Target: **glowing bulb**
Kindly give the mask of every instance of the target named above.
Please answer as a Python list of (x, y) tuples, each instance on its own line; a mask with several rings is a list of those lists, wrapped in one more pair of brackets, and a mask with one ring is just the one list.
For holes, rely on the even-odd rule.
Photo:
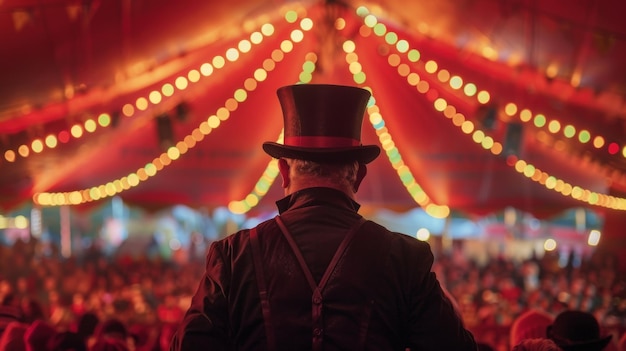
[(593, 246), (597, 246), (599, 243), (601, 235), (601, 232), (597, 230), (591, 230), (589, 234), (588, 241), (588, 245)]
[(428, 229), (424, 228), (420, 228), (416, 233), (416, 238), (421, 241), (426, 241), (429, 239), (430, 235), (430, 233)]
[(544, 250), (547, 251), (553, 251), (556, 249), (557, 245), (556, 241), (553, 239), (547, 239), (544, 243)]
[(188, 77), (189, 81), (194, 83), (199, 81), (201, 77), (200, 71), (193, 69), (189, 71), (188, 74), (187, 79)]
[(39, 139), (34, 139), (31, 144), (31, 148), (35, 153), (39, 153), (43, 151), (43, 142)]
[(432, 74), (432, 73), (436, 72), (438, 67), (436, 62), (431, 60), (425, 63), (425, 69), (427, 72)]
[(477, 100), (482, 104), (485, 104), (489, 102), (490, 98), (490, 94), (486, 91), (480, 91), (477, 96)]
[(149, 97), (150, 102), (153, 104), (157, 104), (161, 102), (162, 98), (162, 96), (160, 92), (155, 90), (155, 91), (150, 92)]
[(175, 85), (179, 90), (183, 90), (186, 89), (188, 85), (188, 81), (186, 77), (180, 76), (175, 80)]
[(137, 99), (135, 105), (137, 108), (138, 109), (142, 111), (146, 110), (148, 106), (148, 102), (146, 98), (142, 97), (141, 97)]

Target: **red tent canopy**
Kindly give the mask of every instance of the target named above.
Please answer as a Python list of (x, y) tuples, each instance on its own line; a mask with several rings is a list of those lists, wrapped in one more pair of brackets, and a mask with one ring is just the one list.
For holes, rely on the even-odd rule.
[[(372, 90), (375, 104), (363, 123), (363, 143), (382, 145), (386, 150), (372, 165), (357, 199), (365, 206), (405, 209), (435, 203), (471, 215), (481, 215), (510, 206), (545, 217), (572, 207), (583, 206), (613, 213), (624, 213), (626, 192), (626, 28), (622, 20), (626, 5), (623, 1), (561, 1), (541, 2), (488, 0), (420, 2), (391, 1), (363, 2), (270, 2), (260, 6), (256, 1), (134, 1), (6, 0), (0, 3), (0, 78), (0, 204), (6, 211), (34, 199), (50, 204), (72, 203), (84, 207), (114, 195), (144, 208), (160, 208), (176, 204), (207, 207), (225, 206), (256, 191), (261, 199), (258, 205), (251, 199), (254, 212), (275, 208), (273, 202), (282, 195), (280, 184), (272, 184), (266, 196), (262, 177), (271, 158), (260, 149), (262, 142), (279, 138), (283, 121), (275, 92), (279, 86), (303, 82), (359, 85)], [(83, 133), (78, 138), (71, 131), (79, 126)], [(108, 116), (111, 124), (97, 124)], [(489, 101), (480, 101), (488, 91)]]

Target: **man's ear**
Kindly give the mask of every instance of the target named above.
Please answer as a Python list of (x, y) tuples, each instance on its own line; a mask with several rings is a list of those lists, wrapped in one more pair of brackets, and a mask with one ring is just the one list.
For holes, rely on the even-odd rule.
[(356, 193), (358, 190), (362, 181), (366, 175), (367, 173), (367, 167), (365, 164), (359, 163), (359, 167), (357, 173), (356, 179), (353, 187), (353, 191)]
[(289, 172), (290, 168), (289, 165), (286, 160), (282, 158), (278, 160), (279, 173), (280, 172), (282, 180), (282, 186), (285, 190), (289, 185), (290, 183)]

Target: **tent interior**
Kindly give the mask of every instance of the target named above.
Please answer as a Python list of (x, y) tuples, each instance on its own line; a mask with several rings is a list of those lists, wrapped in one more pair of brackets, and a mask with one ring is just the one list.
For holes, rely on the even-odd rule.
[(623, 234), (626, 206), (626, 30), (623, 19), (626, 1), (445, 0), (441, 1), (287, 1), (111, 0), (4, 0), (0, 2), (0, 209), (6, 213), (28, 206), (43, 208), (68, 206), (79, 211), (90, 211), (115, 197), (144, 210), (155, 211), (177, 205), (208, 209), (227, 207), (234, 213), (260, 216), (275, 210), (274, 201), (283, 196), (274, 161), (260, 149), (263, 142), (281, 139), (282, 116), (276, 95), (277, 87), (293, 84), (320, 83), (355, 85), (370, 89), (373, 95), (364, 119), (362, 143), (382, 146), (381, 156), (369, 165), (367, 176), (356, 197), (366, 214), (381, 209), (403, 213), (419, 208), (435, 219), (450, 217), (480, 218), (512, 208), (545, 220), (581, 208), (602, 218), (615, 243)]

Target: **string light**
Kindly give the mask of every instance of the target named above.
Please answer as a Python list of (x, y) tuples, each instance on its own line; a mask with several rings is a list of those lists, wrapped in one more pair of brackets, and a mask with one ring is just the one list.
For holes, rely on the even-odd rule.
[[(410, 170), (403, 162), (399, 151), (395, 145), (391, 136), (384, 125), (384, 121), (375, 103), (373, 95), (367, 107), (371, 122), (376, 131), (382, 146), (386, 152), (389, 160), (409, 193), (418, 204), (424, 208), (427, 213), (436, 218), (444, 218), (450, 215), (450, 209), (446, 206), (434, 204), (416, 181)], [(278, 173), (276, 160), (271, 160), (252, 192), (247, 195), (244, 200), (232, 201), (228, 206), (230, 211), (236, 213), (247, 213), (260, 199), (259, 190), (265, 190), (270, 187), (265, 185), (265, 181), (269, 179), (273, 180)], [(348, 65), (348, 69), (353, 76), (354, 81), (358, 84), (364, 84), (366, 76), (355, 52), (355, 43), (349, 40), (343, 43), (343, 49), (346, 55), (346, 61)], [(315, 66), (315, 61), (307, 60), (303, 65), (303, 70), (300, 74), (300, 83), (310, 83)], [(277, 142), (282, 142), (282, 133)], [(316, 58), (312, 52), (309, 56)], [(372, 88), (366, 87), (370, 92)], [(385, 29), (380, 27), (379, 31)], [(249, 202), (252, 198), (253, 203)], [(387, 39), (393, 42), (393, 39)]]
[[(388, 42), (387, 37), (392, 37), (397, 38), (397, 34), (386, 31), (386, 27), (363, 5), (356, 10), (357, 15), (362, 17), (364, 25), (370, 28), (378, 28), (374, 32), (376, 35), (381, 36), (388, 45), (393, 46)], [(468, 97), (475, 97), (480, 104), (487, 104), (490, 99), (490, 94), (487, 90), (477, 91), (476, 84), (467, 82), (463, 87), (463, 92)], [(434, 75), (443, 83), (447, 81), (450, 74), (447, 70), (440, 67), (436, 61), (429, 60), (424, 63), (424, 70), (428, 73)], [(626, 145), (621, 145), (614, 141), (612, 144), (604, 143), (599, 146), (594, 144), (595, 149), (600, 149), (606, 145), (607, 147), (605, 151), (612, 156), (617, 155), (626, 158)], [(569, 139), (573, 139), (578, 131), (579, 137), (573, 140), (577, 140), (582, 144), (587, 143), (582, 140), (588, 140), (592, 137), (589, 131), (581, 128), (575, 128), (573, 125), (564, 136)], [(534, 122), (535, 127), (539, 128), (552, 125), (552, 122), (559, 123), (557, 119), (552, 119), (548, 120), (545, 115), (538, 113), (540, 119)], [(417, 62), (419, 59), (419, 51), (402, 46), (397, 51), (403, 53), (414, 53), (407, 56), (411, 62)], [(530, 111), (526, 108), (520, 108), (519, 120), (525, 123), (531, 123), (529, 116)], [(459, 76), (455, 76), (454, 83), (451, 77), (449, 86), (456, 90), (461, 88), (463, 82)], [(498, 56), (492, 48), (486, 48), (487, 51), (482, 54), (487, 58), (492, 59)], [(514, 106), (517, 111), (517, 104), (509, 102), (504, 105), (509, 109), (505, 111), (508, 115), (512, 117), (516, 115), (509, 106)], [(547, 73), (553, 73), (558, 68), (550, 66)], [(599, 135), (596, 137), (606, 139)]]
[[(187, 143), (179, 143), (149, 164), (128, 176), (103, 185), (84, 190), (62, 193), (40, 193), (35, 195), (36, 200), (46, 200), (54, 205), (73, 204), (96, 200), (138, 185), (141, 181), (157, 174), (160, 169), (170, 164), (190, 147)], [(373, 97), (368, 106), (368, 114), (391, 163), (413, 198), (421, 205), (426, 205), (425, 210), (432, 215), (443, 217), (449, 215), (449, 208), (432, 203), (430, 199), (415, 181), (409, 169), (402, 161), (400, 154), (384, 124), (383, 119)], [(543, 179), (545, 186), (568, 196), (593, 204), (613, 208), (626, 209), (625, 200), (593, 192), (567, 183), (529, 165), (525, 165), (520, 173), (530, 178)], [(451, 76), (449, 72), (441, 73), (436, 62), (429, 60), (429, 69), (433, 75), (439, 70), (438, 79), (442, 82), (449, 82), (451, 88), (461, 90), (469, 97), (475, 97), (479, 103), (486, 104), (492, 99), (490, 93), (476, 88), (475, 84), (467, 81), (464, 85), (461, 77)], [(404, 41), (400, 40), (372, 15), (366, 13), (363, 20), (373, 33), (384, 38), (389, 45), (397, 45), (400, 53), (405, 53), (411, 62), (417, 62), (421, 56), (418, 50), (409, 50)], [(441, 107), (434, 107), (465, 131), (471, 129), (462, 114), (450, 112), (454, 107), (436, 97), (431, 100)], [(496, 155), (501, 152), (501, 145), (482, 131), (473, 130), (472, 139)], [(230, 114), (228, 109), (224, 107), (227, 113), (220, 116), (212, 115), (194, 131), (196, 135), (207, 135), (211, 129), (219, 126), (223, 116), (226, 120)], [(425, 80), (415, 80), (415, 75), (403, 65), (397, 73), (411, 80), (419, 93), (426, 94), (433, 91)], [(227, 61), (221, 56), (215, 56), (211, 62), (202, 65), (199, 72), (205, 77), (211, 75), (214, 69), (223, 67)], [(253, 81), (257, 82), (264, 81), (276, 62), (273, 58), (265, 61), (263, 67), (255, 71)], [(594, 147), (601, 148), (606, 144), (610, 154), (618, 154), (621, 148), (616, 142), (606, 143), (602, 136), (594, 136), (593, 141)], [(367, 78), (360, 65), (357, 56), (356, 64), (349, 66), (354, 80), (357, 84), (364, 84)], [(273, 26), (263, 26), (261, 32), (251, 33), (250, 42), (258, 45), (263, 39), (263, 35), (273, 35)], [(136, 100), (135, 105), (127, 104), (122, 108), (122, 113), (129, 118), (144, 107), (143, 100)], [(250, 194), (242, 201), (251, 208), (257, 204), (260, 197), (251, 194), (262, 194), (264, 187), (255, 186), (255, 190)], [(291, 40), (284, 40), (281, 44), (281, 52), (290, 52), (293, 48), (293, 43), (301, 38), (299, 32), (292, 32)], [(187, 88), (189, 81), (193, 82), (196, 76), (190, 72), (187, 77), (178, 77), (174, 84), (181, 90)], [(21, 145), (18, 149), (18, 154), (24, 158), (30, 154), (28, 145)], [(528, 109), (520, 109), (520, 119), (526, 119), (530, 113)], [(81, 127), (77, 128), (75, 134), (73, 126), (71, 135), (77, 138), (83, 135)], [(15, 152), (8, 150), (4, 153), (6, 159), (15, 159)], [(545, 121), (530, 118), (525, 122), (546, 125)], [(303, 81), (311, 81), (304, 69), (299, 78)], [(243, 89), (257, 88), (247, 79)], [(172, 92), (164, 86), (161, 92), (165, 96)], [(96, 129), (85, 125), (85, 131), (92, 132)], [(236, 55), (229, 51), (226, 56), (229, 60)], [(590, 135), (579, 139), (592, 140)], [(155, 104), (153, 100), (142, 97), (146, 101)], [(356, 13), (364, 13), (363, 8), (359, 8)], [(295, 12), (288, 12), (291, 19)], [(626, 146), (622, 152), (626, 158)], [(367, 31), (360, 30), (361, 35)], [(57, 139), (62, 140), (60, 133)], [(516, 161), (513, 166), (519, 166)]]
[[(256, 31), (251, 34), (251, 40), (242, 40), (236, 48), (231, 48), (227, 49), (225, 55), (226, 59), (218, 54), (209, 62), (202, 63), (197, 69), (193, 68), (185, 74), (175, 77), (173, 82), (164, 83), (161, 88), (150, 91), (147, 95), (138, 97), (132, 102), (124, 103), (121, 108), (122, 114), (126, 117), (133, 117), (139, 112), (143, 112), (148, 110), (153, 106), (159, 105), (166, 102), (166, 98), (173, 97), (178, 92), (186, 90), (191, 83), (196, 83), (203, 77), (208, 77), (212, 75), (215, 70), (223, 68), (227, 62), (235, 62), (244, 54), (249, 53), (251, 49), (251, 44), (259, 45), (262, 41), (264, 36), (270, 36), (274, 34), (274, 26), (270, 23), (263, 23), (260, 27), (260, 31)], [(105, 128), (113, 126), (112, 125), (109, 113), (101, 113), (98, 118), (98, 126), (94, 125), (92, 120), (86, 120), (84, 130), (93, 133), (97, 127)], [(16, 154), (26, 158), (32, 154), (31, 150), (35, 153), (40, 153), (53, 148), (45, 144), (43, 148), (36, 151), (32, 149), (32, 141), (31, 143), (19, 145), (16, 150), (23, 150)], [(56, 134), (49, 134), (44, 138), (53, 137), (62, 140), (61, 135), (71, 135), (75, 139), (79, 139), (85, 135), (81, 131), (74, 132), (74, 126), (70, 134), (66, 131), (62, 131)], [(15, 161), (15, 151), (7, 150), (3, 154), (6, 161), (11, 162)], [(102, 123), (100, 118), (107, 118), (102, 116), (108, 116), (109, 120)], [(309, 25), (305, 21), (304, 26)]]
[[(383, 116), (375, 102), (375, 96), (371, 87), (364, 86), (364, 88), (370, 90), (372, 96), (368, 104), (367, 110), (370, 122), (374, 128), (384, 151), (389, 161), (411, 197), (431, 216), (437, 218), (444, 218), (449, 216), (450, 210), (448, 206), (435, 204), (417, 182), (410, 169), (403, 161), (400, 151), (396, 146), (390, 133), (385, 124)], [(358, 60), (358, 56), (355, 51), (357, 46), (351, 40), (344, 43), (343, 48), (346, 55), (345, 59), (353, 76), (354, 81), (358, 84), (363, 84), (366, 80), (366, 74), (362, 70), (362, 66)], [(379, 29), (379, 35), (382, 35), (382, 29)]]
[[(626, 210), (626, 199), (598, 193), (566, 182), (551, 175), (515, 156), (510, 156), (506, 163), (529, 179), (543, 185), (548, 189), (589, 204), (619, 210)], [(475, 143), (479, 143), (483, 148), (491, 150), (492, 155), (499, 155), (502, 151), (501, 144), (495, 141), (482, 130), (475, 130), (472, 135), (472, 139)], [(475, 124), (470, 126), (461, 114), (457, 112), (453, 121), (459, 116), (454, 124), (466, 134), (470, 134), (474, 130)], [(442, 97), (434, 102), (434, 109), (443, 113), (449, 105)], [(535, 125), (542, 128), (547, 122), (545, 116), (541, 114), (536, 114), (534, 120)], [(429, 73), (436, 73), (438, 64), (433, 61), (428, 61), (425, 68)], [(575, 128), (569, 124), (563, 134), (567, 137), (573, 137), (575, 133)], [(479, 101), (487, 102), (490, 94), (486, 91), (479, 91)], [(618, 143), (611, 143), (608, 148), (610, 152), (618, 153), (619, 148)], [(390, 66), (399, 65), (399, 61), (395, 59), (387, 59)], [(369, 23), (375, 23), (368, 14), (364, 20), (365, 26)], [(551, 129), (557, 131), (561, 129), (560, 124), (552, 123)], [(603, 146), (603, 138), (596, 137), (595, 143)], [(530, 112), (523, 110), (519, 113), (527, 117)], [(408, 80), (409, 84), (415, 85), (413, 80)], [(418, 90), (419, 92), (424, 94), (428, 91)], [(384, 33), (376, 33), (380, 36)], [(508, 107), (512, 111), (514, 107)], [(488, 138), (489, 142), (484, 142)]]
[[(126, 176), (107, 183), (92, 187), (87, 189), (56, 193), (42, 192), (33, 195), (33, 200), (37, 205), (46, 206), (78, 205), (83, 203), (95, 201), (110, 197), (141, 184), (149, 178), (155, 176), (162, 170), (177, 160), (190, 149), (196, 146), (198, 140), (202, 140), (204, 136), (209, 134), (211, 130), (218, 127), (229, 118), (231, 110), (235, 110), (240, 102), (246, 102), (248, 94), (245, 87), (252, 87), (256, 88), (256, 84), (250, 84), (248, 79), (256, 79), (256, 73), (260, 68), (255, 71), (255, 78), (249, 78), (245, 80), (244, 87), (235, 91), (232, 98), (227, 99), (223, 107), (218, 108), (215, 114), (210, 116), (187, 136), (145, 166)], [(260, 198), (267, 190), (276, 174), (272, 173), (275, 166), (268, 166), (269, 170), (264, 175), (265, 182), (261, 184), (257, 183), (254, 194), (246, 197), (244, 204), (250, 207), (255, 206)], [(264, 32), (270, 35), (274, 34), (273, 27), (270, 23), (263, 25)], [(281, 48), (289, 47), (284, 40), (281, 44)]]
[[(278, 162), (275, 158), (269, 161), (261, 176), (257, 181), (252, 191), (242, 200), (236, 200), (232, 201), (227, 205), (230, 212), (237, 214), (243, 214), (248, 212), (258, 204), (262, 198), (266, 195), (279, 172), (278, 167)], [(302, 70), (299, 75), (299, 80), (296, 84), (305, 84), (310, 82), (316, 67), (317, 56), (313, 53), (308, 53), (302, 66)], [(312, 24), (303, 20), (301, 23), (301, 28), (306, 31), (312, 29)], [(284, 128), (277, 139), (277, 143), (282, 143), (284, 135)], [(282, 61), (282, 55), (279, 56)]]

